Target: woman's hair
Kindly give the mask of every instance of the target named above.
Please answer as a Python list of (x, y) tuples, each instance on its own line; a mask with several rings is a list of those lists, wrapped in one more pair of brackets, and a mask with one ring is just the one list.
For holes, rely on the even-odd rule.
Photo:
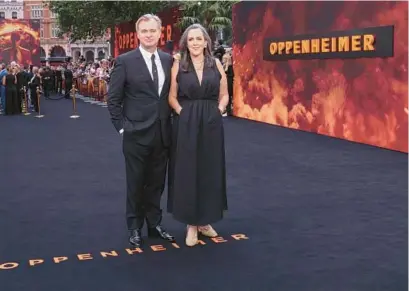
[(188, 34), (190, 30), (195, 29), (200, 29), (203, 34), (204, 40), (208, 43), (204, 51), (204, 67), (210, 68), (214, 66), (214, 60), (211, 51), (211, 39), (205, 28), (199, 24), (192, 24), (185, 30), (181, 37), (179, 45), (180, 55), (181, 55), (180, 64), (183, 71), (188, 71), (191, 66), (192, 66), (192, 62), (188, 48)]

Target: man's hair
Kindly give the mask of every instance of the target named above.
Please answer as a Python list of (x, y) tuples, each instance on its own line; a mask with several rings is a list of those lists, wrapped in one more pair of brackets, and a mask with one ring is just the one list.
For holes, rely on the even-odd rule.
[(153, 14), (145, 14), (138, 19), (135, 24), (136, 30), (137, 32), (139, 27), (140, 22), (144, 21), (148, 21), (153, 19), (154, 20), (157, 22), (159, 29), (162, 25), (162, 22), (160, 18), (157, 16)]

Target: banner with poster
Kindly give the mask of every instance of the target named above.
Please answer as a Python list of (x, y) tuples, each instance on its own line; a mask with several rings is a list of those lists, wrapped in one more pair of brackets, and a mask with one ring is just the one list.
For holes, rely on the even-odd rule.
[(235, 116), (348, 140), (408, 153), (408, 2), (390, 1), (282, 1), (257, 2), (243, 1), (233, 6), (233, 54), (235, 78), (234, 83), (233, 111)]
[(36, 65), (40, 66), (40, 21), (37, 19), (33, 20), (17, 19), (18, 20), (10, 19), (0, 19), (0, 62), (7, 64), (13, 62), (13, 61), (22, 66)]

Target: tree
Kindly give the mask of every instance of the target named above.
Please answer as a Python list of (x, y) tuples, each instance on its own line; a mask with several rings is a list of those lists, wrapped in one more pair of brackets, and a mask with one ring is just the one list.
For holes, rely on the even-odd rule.
[(178, 25), (183, 29), (194, 23), (201, 23), (210, 33), (214, 34), (223, 29), (231, 30), (232, 21), (231, 18), (232, 6), (239, 1), (47, 1), (46, 3), (52, 12), (56, 13), (61, 34), (68, 34), (72, 42), (73, 41), (84, 39), (94, 39), (103, 35), (107, 28), (113, 28), (115, 24), (128, 21), (134, 20), (146, 13), (157, 13), (171, 6), (180, 6), (182, 11), (182, 15)]
[(209, 33), (214, 35), (221, 30), (227, 29), (231, 31), (232, 23), (232, 6), (239, 1), (188, 1), (183, 3), (181, 7), (183, 14), (178, 24), (182, 31), (190, 25), (195, 23), (199, 23), (203, 25), (209, 32)]
[(112, 28), (115, 24), (136, 19), (146, 13), (156, 13), (173, 4), (171, 1), (49, 1), (46, 3), (52, 12), (57, 13), (60, 32), (62, 34), (68, 34), (72, 41), (89, 39), (93, 40), (98, 37), (100, 37), (105, 33), (107, 28)]

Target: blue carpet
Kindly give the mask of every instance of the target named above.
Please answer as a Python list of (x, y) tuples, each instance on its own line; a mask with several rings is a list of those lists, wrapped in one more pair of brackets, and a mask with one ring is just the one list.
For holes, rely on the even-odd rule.
[[(109, 120), (107, 109), (78, 101), (79, 120), (70, 119), (72, 103), (68, 100), (52, 101), (43, 101), (44, 118), (38, 119), (32, 116), (0, 116), (0, 290), (79, 291), (97, 290), (101, 291), (224, 290), (371, 291), (380, 290), (407, 291), (407, 256), (407, 173), (408, 166), (406, 154), (235, 118), (225, 119), (229, 209), (226, 219), (214, 226), (226, 242), (203, 241), (207, 244), (190, 249), (184, 246), (184, 227), (165, 214), (164, 225), (177, 239), (179, 248), (157, 240), (150, 240), (142, 253), (128, 254), (125, 224), (125, 176), (120, 137), (116, 134)], [(234, 234), (245, 234), (248, 240), (234, 240)], [(113, 252), (104, 258), (100, 252)]]

